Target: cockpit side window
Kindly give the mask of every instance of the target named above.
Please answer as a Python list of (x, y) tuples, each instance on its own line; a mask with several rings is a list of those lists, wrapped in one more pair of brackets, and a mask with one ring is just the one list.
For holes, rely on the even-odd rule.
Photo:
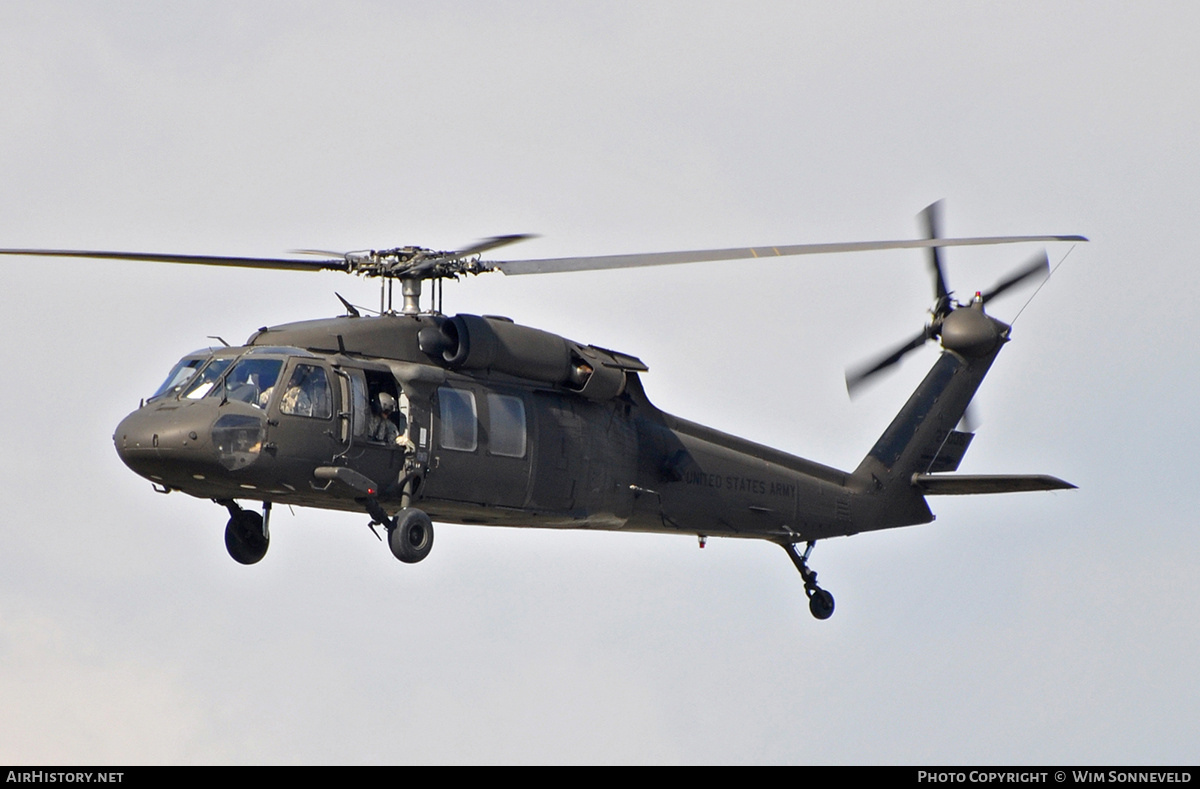
[(323, 419), (329, 419), (332, 414), (331, 393), (327, 375), (325, 369), (317, 365), (305, 364), (297, 364), (280, 400), (279, 411), (283, 414)]

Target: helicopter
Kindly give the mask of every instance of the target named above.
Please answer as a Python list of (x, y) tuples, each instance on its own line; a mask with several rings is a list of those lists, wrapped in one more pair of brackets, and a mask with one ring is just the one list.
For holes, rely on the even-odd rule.
[[(528, 235), (496, 236), (452, 252), (412, 246), (344, 253), (300, 249), (292, 259), (51, 249), (0, 249), (2, 255), (108, 259), (306, 271), (334, 270), (380, 280), (380, 311), (367, 316), (339, 295), (345, 315), (260, 328), (240, 346), (209, 347), (186, 355), (173, 366), (161, 386), (119, 423), (112, 437), (120, 459), (161, 493), (179, 492), (211, 500), (229, 512), (223, 537), (229, 554), (238, 564), (255, 565), (268, 552), (273, 504), (366, 513), (372, 530), (404, 564), (423, 561), (434, 546), (434, 522), (693, 535), (703, 547), (709, 536), (760, 539), (782, 546), (799, 572), (813, 617), (828, 620), (836, 604), (808, 563), (818, 540), (931, 522), (927, 496), (1068, 489), (1076, 486), (1049, 475), (964, 475), (955, 473), (974, 435), (963, 419), (979, 386), (1011, 334), (1011, 327), (984, 312), (986, 303), (1032, 278), (1049, 276), (1045, 251), (963, 304), (946, 285), (940, 251), (943, 247), (1088, 240), (1078, 235), (941, 238), (938, 202), (922, 211), (924, 238), (507, 261), (484, 260), (484, 253), (527, 239)], [(943, 349), (929, 372), (854, 471), (840, 470), (671, 415), (650, 402), (640, 380), (650, 369), (637, 356), (573, 340), (496, 315), (443, 314), (440, 299), (443, 281), (498, 271), (518, 275), (890, 249), (925, 249), (935, 292), (929, 320), (916, 335), (846, 374), (847, 389), (852, 392), (932, 340)], [(423, 285), (429, 282), (436, 302), (422, 308)], [(403, 302), (394, 310), (393, 287), (398, 280)]]

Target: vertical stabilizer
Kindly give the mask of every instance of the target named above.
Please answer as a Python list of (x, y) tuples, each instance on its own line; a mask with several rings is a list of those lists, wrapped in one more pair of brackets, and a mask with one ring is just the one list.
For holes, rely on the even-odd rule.
[[(913, 475), (937, 470), (937, 464), (952, 458), (956, 466), (965, 447), (964, 435), (954, 430), (1003, 344), (999, 343), (991, 352), (971, 359), (950, 351), (944, 351), (925, 378), (853, 473), (852, 486), (865, 495), (864, 530), (868, 530), (928, 522), (934, 519), (920, 489), (913, 485)], [(963, 442), (962, 451), (946, 447), (953, 437), (954, 441)]]

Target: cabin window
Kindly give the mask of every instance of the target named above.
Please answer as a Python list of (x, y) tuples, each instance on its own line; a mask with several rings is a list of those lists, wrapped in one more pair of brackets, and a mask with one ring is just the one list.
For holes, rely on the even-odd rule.
[(461, 451), (475, 451), (478, 445), (478, 428), (476, 404), (474, 392), (446, 387), (442, 387), (438, 389), (440, 420), (440, 436), (439, 443), (442, 448)]
[(331, 392), (326, 371), (320, 366), (308, 364), (297, 364), (280, 400), (279, 411), (283, 414), (323, 419), (328, 419), (332, 416)]
[(509, 457), (524, 457), (526, 452), (526, 423), (524, 403), (520, 397), (488, 393), (487, 398), (490, 431), (488, 448), (490, 454)]

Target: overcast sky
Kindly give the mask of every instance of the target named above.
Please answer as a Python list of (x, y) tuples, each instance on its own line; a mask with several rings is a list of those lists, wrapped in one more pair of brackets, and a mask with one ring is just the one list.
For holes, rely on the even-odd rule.
[[(799, 574), (771, 543), (678, 537), (441, 526), (430, 558), (401, 566), (355, 514), (275, 509), (271, 551), (259, 566), (237, 566), (223, 549), (224, 509), (182, 494), (158, 495), (116, 458), (111, 431), (181, 356), (219, 336), (237, 344), (259, 326), (341, 313), (334, 290), (360, 305), (378, 304), (375, 285), (344, 277), (127, 263), (9, 259), (1, 261), (4, 452), (0, 454), (0, 763), (1195, 763), (1200, 755), (1200, 588), (1195, 448), (1200, 380), (1196, 212), (1200, 187), (1200, 13), (1192, 3), (398, 2), (34, 2), (0, 4), (0, 246), (102, 248), (243, 255), (417, 244), (450, 249), (496, 233), (539, 233), (510, 256), (549, 256), (912, 237), (920, 208), (944, 197), (947, 235), (1084, 233), (1092, 243), (1047, 247), (1056, 273), (1027, 308), (977, 399), (981, 424), (963, 473), (1050, 473), (1079, 484), (1079, 491), (933, 499), (934, 524), (819, 543), (811, 562), (838, 605), (829, 622), (810, 617)], [(919, 330), (933, 295), (920, 251), (505, 279), (498, 274), (445, 288), (448, 312), (494, 313), (644, 359), (646, 391), (662, 409), (841, 468), (854, 468), (937, 356), (932, 346), (851, 403), (842, 370)], [(1039, 250), (1020, 247), (947, 251), (949, 285), (963, 293), (986, 288)], [(1029, 291), (989, 308), (1009, 321)]]

